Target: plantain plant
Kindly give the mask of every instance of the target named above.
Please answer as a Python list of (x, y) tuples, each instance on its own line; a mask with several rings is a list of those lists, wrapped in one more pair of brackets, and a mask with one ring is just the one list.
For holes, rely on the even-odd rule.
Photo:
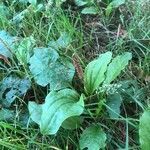
[[(56, 134), (61, 126), (65, 129), (66, 122), (70, 122), (70, 127), (72, 121), (77, 128), (81, 127), (77, 125), (78, 119), (76, 118), (81, 118), (85, 111), (85, 106), (88, 101), (88, 97), (102, 94), (99, 91), (100, 87), (104, 87), (110, 85), (118, 76), (121, 72), (127, 66), (129, 61), (132, 57), (131, 53), (127, 52), (121, 55), (119, 55), (112, 59), (112, 52), (107, 52), (103, 54), (100, 54), (98, 58), (89, 63), (85, 68), (84, 73), (84, 90), (82, 94), (77, 93), (75, 89), (72, 88), (71, 81), (73, 77), (74, 73), (74, 68), (71, 64), (67, 66), (60, 61), (60, 57), (56, 51), (49, 48), (50, 49), (44, 48), (46, 49), (35, 49), (34, 54), (30, 59), (30, 69), (36, 82), (41, 85), (45, 86), (50, 83), (50, 93), (46, 96), (44, 104), (38, 104), (35, 102), (29, 102), (28, 107), (30, 113), (31, 119), (39, 125), (42, 134), (51, 135)], [(79, 143), (80, 143), (80, 148), (83, 149), (86, 147), (90, 150), (94, 149), (97, 150), (100, 148), (104, 148), (106, 144), (106, 135), (99, 123), (93, 123), (82, 133)]]

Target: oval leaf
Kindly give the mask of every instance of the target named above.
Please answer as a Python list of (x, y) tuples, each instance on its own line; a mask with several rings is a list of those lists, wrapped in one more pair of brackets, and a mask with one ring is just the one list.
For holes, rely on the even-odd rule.
[(128, 52), (125, 53), (121, 55), (116, 56), (109, 65), (106, 73), (106, 78), (104, 82), (104, 84), (109, 84), (120, 74), (123, 69), (125, 69), (125, 68), (128, 64), (129, 60), (133, 59), (132, 58), (132, 54)]
[(142, 115), (140, 119), (139, 132), (140, 141), (141, 147), (142, 150), (149, 150), (150, 148), (150, 110), (146, 110)]
[(83, 96), (81, 95), (80, 99), (78, 102), (79, 96), (74, 90), (69, 89), (65, 89), (57, 92), (55, 91), (50, 92), (47, 96), (44, 104), (40, 105), (38, 105), (32, 102), (29, 103), (29, 110), (32, 120), (36, 122), (36, 123), (40, 125), (41, 133), (46, 134), (55, 134), (59, 129), (62, 124), (66, 119), (74, 116), (78, 116), (82, 113), (84, 109), (84, 105)]
[(89, 63), (85, 69), (84, 76), (84, 83), (85, 89), (88, 94), (92, 94), (99, 86), (103, 81), (105, 78), (105, 73), (107, 69), (107, 66), (111, 60), (112, 56), (112, 53), (111, 52), (107, 52), (105, 53), (100, 55), (99, 58)]
[(99, 150), (100, 148), (104, 148), (106, 144), (105, 143), (106, 139), (106, 135), (102, 129), (101, 129), (100, 125), (93, 125), (89, 127), (85, 130), (83, 132), (80, 138), (79, 145), (80, 143), (80, 147), (81, 149), (88, 148), (88, 150)]

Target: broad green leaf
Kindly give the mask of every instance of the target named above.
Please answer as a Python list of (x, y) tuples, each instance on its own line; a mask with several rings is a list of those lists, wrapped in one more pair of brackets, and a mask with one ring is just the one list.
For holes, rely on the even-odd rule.
[(120, 74), (123, 69), (125, 69), (125, 68), (128, 64), (129, 60), (133, 59), (132, 58), (132, 54), (128, 52), (125, 53), (121, 55), (116, 56), (109, 65), (106, 73), (106, 78), (103, 84), (110, 84), (115, 78), (116, 80), (116, 77)]
[(75, 71), (74, 67), (68, 60), (59, 58), (59, 56), (57, 52), (54, 49), (50, 48), (37, 48), (34, 50), (34, 54), (30, 59), (30, 69), (37, 83), (42, 86), (45, 86), (50, 83), (50, 86), (51, 90), (56, 90), (61, 89), (67, 87), (69, 87), (72, 81)]
[(142, 150), (149, 150), (150, 148), (150, 109), (147, 110), (146, 109), (140, 118), (139, 131), (139, 135), (141, 147)]
[(10, 107), (11, 103), (13, 103), (16, 98), (23, 95), (24, 94), (25, 94), (30, 87), (30, 81), (27, 79), (26, 78), (22, 79), (21, 79), (17, 77), (8, 77), (6, 78), (1, 82), (0, 87), (0, 100), (1, 104), (5, 107)]
[(94, 15), (98, 13), (98, 11), (96, 7), (92, 6), (91, 7), (87, 7), (82, 10), (81, 13), (84, 14), (94, 14)]
[(96, 2), (93, 0), (75, 0), (75, 4), (78, 6), (83, 6), (87, 5), (90, 6), (94, 4)]
[(57, 92), (51, 92), (46, 98), (45, 103), (42, 107), (43, 112), (42, 112), (40, 128), (41, 126), (41, 132), (47, 134), (54, 134), (56, 133), (63, 122), (64, 120), (72, 116), (76, 116), (80, 115), (83, 111), (84, 107), (84, 103), (83, 98), (82, 96), (78, 102), (79, 96), (75, 91), (68, 89), (64, 89), (64, 90)]
[(38, 104), (34, 102), (30, 101), (29, 100), (28, 107), (29, 111), (31, 115), (31, 119), (39, 125), (40, 125), (40, 123), (42, 112), (42, 104)]
[(118, 93), (109, 95), (108, 96), (106, 103), (106, 105), (110, 108), (107, 108), (107, 110), (109, 114), (110, 118), (118, 118), (120, 114), (120, 107), (122, 102), (122, 98), (120, 94)]
[(92, 125), (85, 130), (83, 132), (80, 138), (79, 145), (80, 143), (80, 148), (81, 150), (85, 148), (88, 148), (88, 150), (98, 150), (102, 148), (105, 148), (106, 143), (104, 142), (106, 142), (106, 138), (107, 138), (105, 133), (104, 132), (101, 128), (100, 125), (96, 124), (98, 125)]
[(105, 78), (105, 73), (107, 69), (107, 66), (111, 60), (112, 56), (112, 53), (111, 52), (107, 52), (105, 53), (100, 55), (99, 58), (89, 63), (85, 69), (84, 76), (84, 83), (85, 89), (88, 94), (92, 94), (99, 86), (103, 81)]
[[(47, 96), (44, 104), (40, 105), (39, 111), (38, 108), (39, 107), (32, 102), (29, 103), (29, 111), (33, 120), (40, 125), (40, 129), (42, 134), (55, 134), (59, 129), (62, 124), (66, 119), (75, 116), (80, 116), (84, 109), (84, 105), (83, 96), (80, 97), (80, 101), (79, 99), (79, 95), (73, 90), (69, 89), (65, 89), (57, 92), (55, 91), (50, 92)], [(40, 118), (40, 114), (41, 112), (41, 117)], [(42, 109), (42, 111), (41, 111), (41, 107)], [(37, 109), (33, 109), (36, 108), (37, 108)], [(36, 116), (37, 113), (37, 118)]]
[(19, 62), (21, 62), (21, 64), (23, 64), (27, 65), (28, 61), (29, 63), (30, 55), (31, 57), (33, 47), (35, 43), (35, 41), (32, 36), (31, 37), (27, 37), (25, 38), (21, 41), (18, 41), (20, 42), (16, 44), (15, 47), (14, 52)]
[(3, 56), (11, 58), (12, 56), (11, 50), (13, 47), (15, 39), (15, 37), (10, 36), (8, 33), (3, 30), (1, 31), (0, 32), (0, 54), (5, 55)]
[(9, 121), (13, 119), (15, 115), (14, 111), (7, 109), (2, 108), (0, 111), (0, 121)]

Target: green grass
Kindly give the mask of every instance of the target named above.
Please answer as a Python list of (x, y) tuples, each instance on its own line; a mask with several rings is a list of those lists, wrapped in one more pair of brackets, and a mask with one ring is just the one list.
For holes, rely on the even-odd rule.
[[(69, 7), (67, 6), (55, 9), (50, 8), (45, 11), (39, 12), (34, 12), (37, 10), (31, 6), (18, 4), (17, 2), (13, 4), (11, 1), (6, 1), (5, 4), (9, 12), (8, 15), (6, 11), (2, 16), (0, 13), (0, 29), (8, 32), (12, 35), (21, 38), (32, 36), (35, 40), (35, 47), (47, 47), (49, 42), (49, 41), (58, 39), (63, 32), (68, 33), (72, 40), (68, 47), (59, 51), (60, 55), (65, 56), (72, 62), (73, 60), (72, 54), (76, 54), (78, 57), (80, 66), (84, 69), (87, 63), (91, 60), (95, 58), (100, 54), (107, 51), (112, 51), (116, 55), (120, 54), (126, 51), (132, 52), (133, 57), (132, 61), (129, 65), (117, 79), (116, 81), (118, 82), (126, 80), (136, 80), (137, 84), (132, 84), (130, 90), (133, 90), (132, 95), (129, 90), (124, 95), (125, 99), (132, 99), (132, 104), (125, 100), (121, 106), (121, 113), (119, 119), (110, 119), (106, 111), (107, 105), (103, 103), (102, 109), (96, 118), (94, 114), (97, 108), (93, 106), (99, 105), (97, 101), (91, 97), (89, 97), (90, 103), (86, 105), (85, 120), (83, 126), (78, 129), (73, 130), (65, 130), (61, 128), (56, 136), (42, 135), (37, 125), (35, 124), (23, 127), (18, 124), (18, 118), (17, 114), (12, 122), (0, 121), (0, 149), (12, 149), (16, 150), (27, 149), (37, 149), (48, 150), (46, 149), (62, 150), (79, 149), (79, 144), (78, 142), (82, 131), (93, 122), (99, 122), (107, 135), (107, 144), (106, 149), (132, 149), (130, 150), (140, 149), (138, 137), (138, 131), (139, 117), (143, 111), (150, 103), (149, 85), (150, 79), (150, 13), (148, 4), (143, 2), (142, 4), (138, 1), (132, 2), (126, 2), (126, 4), (113, 11), (109, 17), (105, 17), (105, 7), (100, 6), (100, 11), (98, 15), (84, 15), (80, 13), (80, 9), (76, 8), (76, 6)], [(27, 102), (31, 99), (37, 101), (43, 101), (49, 92), (49, 86), (44, 88), (37, 85), (33, 80), (30, 72), (28, 66), (23, 66), (19, 63), (14, 53), (13, 60), (10, 67), (0, 62), (0, 80), (12, 74), (16, 74), (22, 77), (25, 75), (32, 81), (32, 87), (27, 96), (17, 98), (19, 101), (14, 104), (17, 113), (20, 109), (27, 108)], [(28, 12), (20, 22), (15, 24), (10, 21), (14, 15), (21, 11), (25, 10), (26, 8)], [(79, 88), (83, 85), (79, 83), (79, 79), (74, 78), (74, 85), (77, 91), (82, 91), (84, 90)], [(117, 31), (122, 32), (123, 35), (117, 35)], [(0, 6), (0, 12), (2, 12)]]

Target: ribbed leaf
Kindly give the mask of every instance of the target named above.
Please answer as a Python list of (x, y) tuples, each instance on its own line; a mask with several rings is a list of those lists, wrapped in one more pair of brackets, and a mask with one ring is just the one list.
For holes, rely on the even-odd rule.
[(123, 69), (125, 69), (125, 68), (128, 64), (129, 60), (131, 60), (132, 56), (132, 54), (128, 52), (125, 53), (121, 55), (116, 56), (109, 65), (106, 73), (106, 78), (104, 82), (104, 84), (110, 84), (115, 78), (116, 80), (116, 77), (120, 74)]
[[(79, 99), (79, 95), (73, 90), (69, 89), (65, 89), (57, 92), (53, 91), (48, 94), (46, 98), (45, 103), (39, 106), (39, 109), (38, 107), (35, 103), (31, 102), (29, 104), (29, 111), (31, 115), (32, 120), (34, 121), (40, 125), (41, 132), (44, 134), (55, 134), (59, 129), (62, 124), (66, 119), (71, 117), (74, 116), (78, 116), (83, 112), (84, 106), (83, 96), (80, 97), (80, 101)], [(41, 112), (41, 116), (40, 118), (40, 114)], [(42, 107), (42, 112), (41, 110)], [(36, 115), (37, 113), (37, 117)]]
[(99, 86), (103, 81), (105, 78), (105, 73), (107, 69), (107, 66), (110, 62), (112, 57), (112, 53), (111, 52), (107, 52), (105, 53), (100, 55), (99, 58), (89, 63), (85, 69), (84, 76), (84, 83), (85, 89), (88, 94), (92, 94)]

